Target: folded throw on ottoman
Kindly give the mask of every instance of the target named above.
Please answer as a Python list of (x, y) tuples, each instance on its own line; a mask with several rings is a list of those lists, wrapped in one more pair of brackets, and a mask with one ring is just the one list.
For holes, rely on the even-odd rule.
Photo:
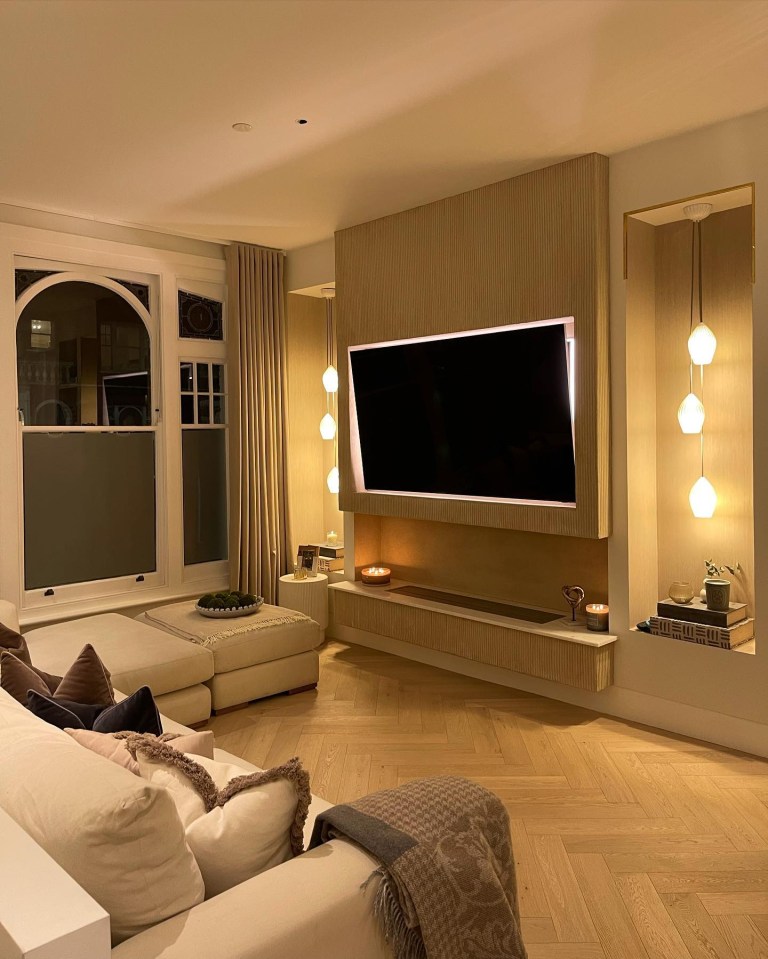
[(374, 903), (375, 912), (396, 959), (527, 959), (520, 931), (515, 872), (507, 814), (499, 798), (481, 786), (459, 777), (438, 777), (414, 781), (330, 808), (316, 817), (310, 849), (339, 835), (354, 841), (379, 860), (381, 880)]

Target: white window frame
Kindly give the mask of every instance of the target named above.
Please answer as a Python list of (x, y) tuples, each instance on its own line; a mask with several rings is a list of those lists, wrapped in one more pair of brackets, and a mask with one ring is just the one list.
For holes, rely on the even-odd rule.
[[(229, 371), (226, 359), (214, 356), (179, 356), (178, 361), (179, 372), (177, 376), (178, 398), (178, 416), (180, 435), (186, 430), (223, 430), (225, 434), (225, 447), (227, 480), (226, 485), (227, 494), (226, 511), (227, 533), (227, 558), (206, 563), (184, 564), (184, 578), (186, 583), (209, 579), (213, 576), (229, 573), (231, 543), (229, 535), (230, 506), (229, 497), (229, 445), (230, 441), (229, 426)], [(214, 395), (221, 395), (224, 399), (224, 423), (182, 423), (181, 412), (181, 396), (192, 396), (195, 416), (197, 420), (198, 395), (207, 395), (212, 399)], [(224, 392), (214, 394), (213, 389), (201, 394), (198, 392), (197, 363), (209, 365), (209, 382), (212, 386), (212, 365), (219, 365), (223, 367), (224, 383)], [(193, 366), (193, 392), (181, 391), (180, 378), (180, 367), (187, 362)], [(181, 342), (188, 342), (189, 338), (181, 338)], [(183, 487), (183, 458), (181, 479)], [(184, 546), (182, 529), (182, 556)], [(210, 415), (212, 418), (213, 412), (211, 403)]]
[[(162, 423), (162, 407), (160, 398), (163, 394), (161, 347), (157, 321), (153, 318), (157, 311), (157, 277), (150, 274), (128, 274), (110, 269), (69, 264), (59, 262), (18, 258), (14, 268), (57, 271), (35, 282), (22, 293), (16, 301), (14, 336), (23, 311), (43, 290), (68, 282), (83, 282), (109, 289), (123, 298), (136, 312), (146, 327), (150, 342), (150, 362), (152, 425), (143, 427), (126, 427), (72, 426), (68, 427), (26, 426), (19, 419), (17, 435), (18, 474), (19, 572), (21, 587), (22, 608), (32, 610), (56, 605), (144, 592), (165, 586), (168, 578), (167, 558), (168, 554), (165, 485), (165, 434)], [(23, 435), (36, 432), (152, 432), (155, 437), (155, 570), (99, 580), (27, 589), (25, 581), (24, 551), (25, 545), (23, 488)], [(132, 293), (113, 277), (106, 275), (107, 270), (125, 279), (147, 285), (150, 291), (150, 311)], [(17, 398), (19, 387), (17, 374), (15, 381)]]

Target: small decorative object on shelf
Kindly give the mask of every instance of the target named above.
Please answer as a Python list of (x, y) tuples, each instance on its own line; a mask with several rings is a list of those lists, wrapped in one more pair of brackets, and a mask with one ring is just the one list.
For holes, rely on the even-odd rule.
[(571, 608), (572, 612), (571, 622), (576, 622), (576, 611), (583, 601), (585, 596), (585, 592), (583, 588), (577, 585), (569, 586), (567, 585), (562, 587), (562, 594)]
[(705, 560), (707, 576), (704, 580), (704, 588), (700, 597), (705, 600), (708, 609), (715, 611), (728, 611), (730, 602), (730, 581), (720, 577), (726, 571), (735, 576), (742, 571), (738, 562), (734, 565), (725, 564), (720, 567), (711, 560)]
[(293, 573), (294, 579), (298, 580), (302, 580), (307, 578), (307, 570), (298, 562), (294, 564)]
[(707, 578), (705, 581), (706, 604), (708, 609), (714, 611), (727, 611), (730, 606), (730, 581), (724, 579), (712, 578)]
[(685, 605), (691, 602), (694, 597), (694, 591), (692, 585), (687, 582), (673, 582), (669, 588), (669, 596), (677, 604)]
[(585, 608), (586, 616), (587, 628), (592, 631), (607, 632), (609, 627), (609, 607), (607, 604), (598, 603), (594, 604), (587, 604)]
[(391, 575), (391, 570), (384, 566), (372, 566), (361, 569), (361, 579), (364, 584), (369, 585), (386, 585), (390, 583)]
[(316, 576), (318, 571), (318, 561), (320, 550), (318, 545), (300, 545), (298, 548), (298, 563), (306, 571), (306, 575), (312, 577)]
[(333, 529), (326, 534), (326, 544), (329, 546), (336, 546), (338, 543), (338, 535)]
[(264, 602), (263, 598), (237, 590), (228, 590), (205, 594), (197, 602), (195, 609), (200, 615), (211, 618), (229, 618), (249, 615), (258, 611)]

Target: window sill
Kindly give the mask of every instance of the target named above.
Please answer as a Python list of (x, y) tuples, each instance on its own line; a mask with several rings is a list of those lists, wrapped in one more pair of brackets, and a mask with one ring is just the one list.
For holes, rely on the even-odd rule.
[(191, 582), (177, 589), (165, 587), (142, 590), (140, 594), (130, 593), (117, 594), (85, 600), (74, 601), (43, 608), (19, 610), (19, 619), (21, 627), (39, 626), (107, 612), (119, 612), (129, 609), (132, 616), (155, 606), (199, 595), (204, 591), (225, 588), (228, 584), (228, 575), (195, 583)]

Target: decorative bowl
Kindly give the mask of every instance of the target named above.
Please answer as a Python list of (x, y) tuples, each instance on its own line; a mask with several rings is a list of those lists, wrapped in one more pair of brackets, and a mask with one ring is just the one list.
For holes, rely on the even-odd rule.
[(210, 609), (201, 607), (196, 604), (194, 608), (197, 613), (207, 618), (236, 618), (254, 614), (259, 611), (264, 602), (263, 597), (258, 597), (256, 603), (243, 607), (224, 609)]

